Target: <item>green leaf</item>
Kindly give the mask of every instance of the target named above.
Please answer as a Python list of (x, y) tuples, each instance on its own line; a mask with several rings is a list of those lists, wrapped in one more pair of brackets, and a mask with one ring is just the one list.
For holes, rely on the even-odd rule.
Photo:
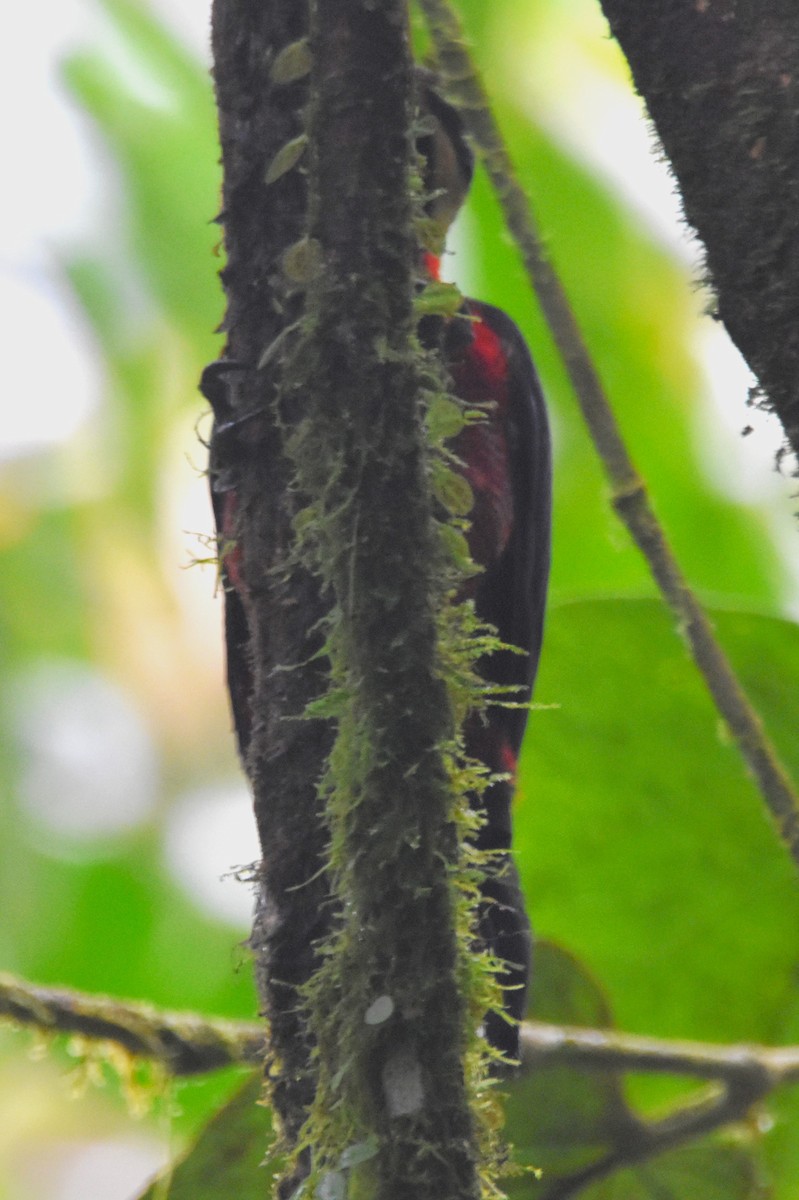
[(138, 1200), (159, 1200), (167, 1195), (170, 1200), (219, 1200), (220, 1196), (235, 1196), (237, 1200), (260, 1200), (271, 1194), (280, 1165), (268, 1152), (273, 1136), (269, 1112), (259, 1102), (264, 1086), (259, 1073), (250, 1075), (233, 1096), (210, 1120), (186, 1155), (142, 1193)]
[(467, 423), (467, 419), (460, 404), (446, 395), (435, 395), (432, 399), (426, 412), (425, 418), (429, 439), (432, 445), (439, 445), (443, 442), (456, 436), (464, 427)]
[[(544, 1066), (509, 1083), (506, 1111), (506, 1133), (514, 1149), (514, 1161), (543, 1172), (544, 1176), (559, 1175), (576, 1170), (602, 1157), (612, 1148), (615, 1135), (621, 1134), (634, 1118), (625, 1104), (617, 1077), (607, 1072), (581, 1072), (573, 1068)], [(536, 1019), (562, 1024), (607, 1027), (613, 1026), (607, 1002), (598, 985), (571, 955), (552, 943), (538, 942), (535, 951), (531, 1013)], [(509, 1179), (507, 1188), (510, 1197), (526, 1196), (531, 1185), (530, 1175)]]
[(436, 315), (451, 318), (457, 314), (463, 304), (463, 298), (459, 289), (453, 284), (434, 281), (427, 284), (424, 288), (414, 299), (414, 310), (417, 316)]
[(770, 1194), (764, 1188), (759, 1168), (745, 1147), (706, 1140), (700, 1145), (688, 1146), (666, 1153), (643, 1165), (618, 1172), (611, 1177), (580, 1192), (581, 1200), (700, 1200), (765, 1200)]
[[(521, 763), (515, 819), (516, 851), (536, 931), (572, 948), (608, 988), (619, 1027), (627, 1031), (725, 1041), (777, 1041), (796, 1018), (795, 966), (799, 952), (799, 895), (793, 870), (735, 747), (720, 732), (718, 716), (668, 614), (654, 601), (597, 601), (554, 607), (549, 615), (536, 701), (558, 707), (532, 713)], [(788, 765), (799, 778), (799, 755), (793, 709), (799, 683), (799, 628), (790, 622), (743, 614), (715, 613), (717, 629)]]
[(471, 510), (474, 503), (474, 497), (471, 486), (465, 478), (442, 461), (434, 459), (431, 466), (433, 493), (447, 511), (456, 516), (466, 516)]
[(274, 183), (285, 174), (296, 166), (304, 154), (308, 144), (308, 136), (304, 132), (288, 142), (279, 149), (267, 167), (263, 181), (268, 185)]
[(270, 70), (270, 79), (275, 84), (281, 85), (290, 83), (306, 76), (309, 72), (313, 61), (307, 38), (303, 38), (284, 47), (276, 57)]

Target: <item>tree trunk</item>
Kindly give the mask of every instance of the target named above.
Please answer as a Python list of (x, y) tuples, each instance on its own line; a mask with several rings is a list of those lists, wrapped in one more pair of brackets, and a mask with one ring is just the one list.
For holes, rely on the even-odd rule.
[[(217, 487), (236, 497), (236, 535), (243, 582), (229, 601), (243, 606), (253, 681), (246, 758), (261, 842), (260, 901), (252, 940), (260, 991), (270, 1028), (269, 1084), (289, 1152), (307, 1151), (282, 1184), (286, 1195), (307, 1171), (332, 1196), (357, 1172), (359, 1196), (471, 1200), (479, 1196), (477, 1134), (464, 1064), (469, 1037), (468, 932), (456, 876), (461, 854), (457, 812), (444, 755), (455, 733), (438, 647), (437, 617), (455, 577), (432, 501), (413, 301), (419, 262), (411, 191), (413, 70), (404, 0), (316, 0), (310, 4), (310, 50), (296, 42), (306, 31), (297, 0), (214, 0), (214, 54), (223, 154), (227, 357), (230, 419), (216, 422), (211, 448)], [(435, 368), (425, 363), (425, 387), (435, 382)], [(310, 91), (297, 79), (310, 69)]]
[(270, 1075), (272, 1100), (288, 1144), (294, 1146), (315, 1090), (309, 1038), (298, 991), (313, 973), (313, 941), (325, 932), (328, 895), (319, 867), (327, 838), (316, 789), (333, 739), (327, 722), (303, 720), (307, 705), (327, 689), (325, 663), (311, 659), (321, 640), (316, 626), (325, 611), (315, 579), (294, 557), (292, 469), (286, 458), (276, 404), (278, 381), (276, 370), (255, 370), (265, 351), (301, 313), (302, 296), (280, 267), (286, 251), (304, 234), (307, 206), (305, 177), (297, 170), (288, 170), (267, 186), (267, 172), (283, 146), (302, 134), (308, 78), (277, 83), (270, 68), (282, 50), (307, 34), (306, 5), (255, 0), (214, 0), (212, 22), (214, 69), (223, 163), (223, 224), (227, 264), (221, 273), (226, 295), (226, 357), (243, 365), (230, 386), (231, 417), (242, 421), (233, 464), (238, 500), (238, 530), (249, 597), (248, 611), (254, 723), (247, 764), (262, 852), (256, 920), (252, 936), (259, 993), (270, 1028)]
[(718, 314), (760, 382), (764, 405), (779, 414), (792, 452), (799, 453), (799, 198), (799, 16), (793, 0), (601, 0), (605, 15), (629, 62), (636, 87), (644, 99), (680, 187), (685, 215), (705, 245), (708, 273), (717, 297)]

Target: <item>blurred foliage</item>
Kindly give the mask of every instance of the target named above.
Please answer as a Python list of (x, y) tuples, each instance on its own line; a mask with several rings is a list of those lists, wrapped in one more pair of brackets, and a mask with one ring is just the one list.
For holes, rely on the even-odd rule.
[[(252, 1016), (256, 1004), (239, 928), (202, 914), (171, 873), (164, 854), (165, 822), (178, 796), (205, 783), (237, 778), (225, 701), (213, 573), (179, 569), (203, 547), (180, 537), (180, 493), (196, 488), (204, 454), (193, 428), (203, 408), (195, 389), (201, 366), (220, 351), (212, 332), (223, 312), (216, 272), (218, 173), (212, 95), (206, 72), (162, 27), (140, 0), (102, 0), (116, 50), (84, 50), (66, 63), (65, 78), (99, 130), (126, 199), (111, 245), (101, 239), (63, 254), (63, 268), (96, 341), (107, 383), (103, 406), (71, 443), (9, 468), (0, 481), (6, 512), (0, 576), (0, 667), (8, 683), (0, 709), (0, 778), (7, 801), (0, 810), (0, 944), (3, 967), (29, 977), (220, 1014)], [(479, 173), (460, 230), (461, 259), (447, 260), (475, 294), (508, 310), (526, 332), (545, 384), (556, 433), (556, 504), (552, 604), (534, 717), (521, 767), (515, 841), (536, 929), (577, 957), (539, 956), (538, 1010), (554, 1019), (611, 1020), (626, 1030), (713, 1040), (799, 1041), (799, 902), (793, 876), (735, 751), (721, 736), (716, 715), (635, 551), (609, 511), (601, 472), (486, 182)], [(768, 510), (732, 502), (708, 476), (708, 458), (725, 450), (697, 442), (706, 399), (693, 349), (698, 302), (686, 271), (602, 179), (536, 120), (520, 64), (559, 59), (567, 37), (602, 36), (589, 0), (460, 0), (499, 117), (634, 454), (688, 575), (715, 602), (718, 631), (796, 777), (799, 763), (790, 704), (799, 675), (799, 630), (783, 616), (790, 571), (780, 558)], [(157, 752), (160, 774), (156, 808), (129, 830), (95, 839), (69, 840), (27, 811), (21, 781), (29, 767), (15, 722), (14, 686), (31, 668), (67, 660), (86, 664), (133, 697)], [(593, 1189), (595, 1197), (795, 1195), (799, 1088), (776, 1099), (772, 1132), (759, 1134), (758, 1169), (747, 1145), (721, 1141), (687, 1149)], [(533, 1138), (514, 1100), (510, 1124), (524, 1162), (564, 1166), (553, 1150), (568, 1125), (571, 1157), (595, 1153), (605, 1124), (631, 1105), (648, 1112), (681, 1094), (674, 1080), (578, 1082), (562, 1073), (547, 1126), (540, 1096), (525, 1099), (541, 1116)], [(92, 1096), (65, 1121), (52, 1095), (53, 1071), (27, 1062), (33, 1128), (42, 1139), (83, 1138), (126, 1127), (119, 1095)], [(180, 1085), (150, 1132), (183, 1138), (217, 1107), (239, 1075)], [(15, 1097), (28, 1035), (3, 1040), (0, 1080)], [(0, 1198), (32, 1200), (11, 1155), (0, 1171)], [(220, 1128), (235, 1143), (240, 1120), (265, 1141), (236, 1100)], [(174, 1174), (175, 1194), (195, 1194), (197, 1161)], [(622, 85), (622, 61), (608, 43), (602, 67)], [(532, 1176), (513, 1183), (513, 1197), (536, 1195)], [(219, 1125), (200, 1143), (214, 1159)]]
[[(509, 1177), (505, 1184), (509, 1200), (531, 1200), (544, 1196), (554, 1176), (576, 1174), (613, 1152), (636, 1121), (617, 1076), (609, 1072), (580, 1073), (568, 1068), (546, 1065), (528, 1077), (511, 1081), (506, 1107), (506, 1129), (514, 1148), (514, 1162), (524, 1171)], [(705, 1197), (715, 1200), (749, 1200), (758, 1193), (761, 1171), (758, 1149), (723, 1131), (698, 1143), (673, 1149), (648, 1162), (614, 1173), (578, 1193), (593, 1200), (654, 1200)], [(557, 1024), (613, 1028), (613, 1015), (604, 991), (579, 962), (552, 942), (541, 941), (537, 949), (537, 966), (531, 1007), (538, 1018)]]
[(236, 1090), (225, 1106), (218, 1111), (202, 1130), (195, 1143), (183, 1159), (157, 1179), (142, 1196), (140, 1200), (160, 1200), (167, 1188), (169, 1200), (218, 1200), (219, 1182), (223, 1178), (225, 1193), (240, 1200), (261, 1200), (268, 1195), (276, 1172), (276, 1160), (264, 1161), (271, 1134), (269, 1112), (258, 1103), (263, 1085), (258, 1073), (252, 1073)]

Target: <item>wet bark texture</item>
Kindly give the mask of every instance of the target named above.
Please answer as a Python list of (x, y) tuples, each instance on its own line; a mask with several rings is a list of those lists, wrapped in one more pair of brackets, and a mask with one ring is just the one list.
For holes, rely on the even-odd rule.
[[(478, 1193), (476, 1130), (463, 1065), (467, 1023), (453, 875), (460, 859), (453, 804), (440, 744), (452, 736), (452, 717), (436, 651), (436, 610), (449, 571), (433, 516), (415, 340), (414, 281), (418, 266), (409, 183), (413, 73), (404, 0), (310, 0), (310, 56), (297, 79), (283, 51), (306, 34), (306, 5), (296, 0), (214, 0), (214, 69), (222, 147), (226, 358), (231, 361), (225, 419), (217, 422), (210, 447), (220, 493), (236, 497), (236, 538), (243, 582), (232, 600), (243, 603), (252, 671), (252, 735), (245, 753), (262, 850), (258, 910), (252, 937), (260, 996), (270, 1026), (269, 1093), (291, 1151), (309, 1114), (311, 1150), (280, 1186), (287, 1196), (310, 1165), (331, 1180), (344, 1148), (368, 1138), (380, 1147), (359, 1185), (363, 1196), (472, 1200)], [(337, 743), (330, 720), (307, 719), (306, 708), (329, 688), (332, 655)], [(366, 1017), (377, 999), (391, 1012), (377, 1023)], [(330, 821), (317, 792), (325, 771)]]
[(705, 245), (708, 274), (716, 293), (718, 313), (761, 384), (765, 405), (779, 414), (792, 450), (799, 454), (799, 104), (799, 13), (793, 0), (601, 0), (605, 15), (629, 62), (636, 87), (644, 99), (680, 187), (685, 215)]
[(293, 1143), (315, 1090), (309, 1038), (298, 1001), (298, 988), (308, 980), (314, 965), (313, 944), (328, 920), (326, 881), (317, 871), (327, 837), (315, 788), (332, 741), (328, 723), (301, 719), (307, 705), (327, 687), (325, 665), (308, 660), (321, 640), (316, 625), (325, 610), (314, 578), (293, 560), (292, 517), (297, 503), (290, 490), (291, 468), (286, 458), (276, 404), (278, 359), (262, 370), (255, 369), (265, 350), (301, 312), (302, 298), (281, 267), (285, 251), (304, 234), (307, 206), (305, 174), (291, 169), (267, 185), (267, 170), (280, 149), (302, 133), (308, 78), (286, 84), (273, 82), (271, 67), (282, 50), (308, 32), (305, 3), (266, 3), (262, 0), (214, 0), (212, 22), (214, 67), (224, 174), (222, 210), (226, 264), (221, 274), (228, 306), (223, 324), (227, 337), (226, 356), (245, 367), (229, 375), (232, 418), (245, 418), (236, 437), (235, 471), (238, 500), (238, 532), (249, 596), (254, 725), (247, 763), (262, 851), (257, 912), (252, 938), (261, 1004), (270, 1024), (272, 1095), (289, 1143)]
[[(465, 930), (458, 938), (458, 895), (453, 880), (461, 862), (453, 797), (441, 747), (454, 737), (452, 712), (437, 645), (437, 616), (452, 574), (432, 501), (423, 389), (432, 387), (430, 364), (422, 372), (415, 337), (414, 293), (420, 266), (410, 182), (413, 153), (414, 76), (404, 0), (311, 0), (312, 101), (309, 116), (310, 237), (319, 266), (308, 288), (306, 330), (286, 365), (286, 408), (296, 433), (291, 445), (302, 489), (313, 501), (320, 571), (336, 602), (331, 637), (335, 681), (340, 690), (339, 735), (331, 762), (331, 871), (343, 913), (333, 948), (315, 983), (312, 1017), (320, 1052), (320, 1092), (313, 1118), (328, 1166), (338, 1163), (334, 1150), (366, 1139), (378, 1148), (351, 1191), (385, 1200), (475, 1200), (480, 1191), (476, 1127), (464, 1070), (468, 999), (465, 993)], [(375, 1002), (391, 1010), (384, 1020), (371, 1019)]]

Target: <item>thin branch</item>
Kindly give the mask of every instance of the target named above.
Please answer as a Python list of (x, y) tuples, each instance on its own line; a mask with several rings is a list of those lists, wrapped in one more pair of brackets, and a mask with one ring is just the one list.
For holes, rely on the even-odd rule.
[(530, 1071), (543, 1065), (574, 1066), (582, 1069), (671, 1074), (720, 1081), (737, 1092), (764, 1094), (785, 1083), (799, 1079), (799, 1047), (768, 1047), (740, 1044), (727, 1045), (666, 1039), (533, 1021), (524, 1023), (521, 1032), (522, 1068)]
[(585, 1167), (556, 1179), (539, 1194), (539, 1200), (568, 1200), (586, 1187), (608, 1177), (615, 1172), (641, 1163), (744, 1118), (752, 1104), (761, 1097), (757, 1095), (740, 1096), (730, 1088), (724, 1088), (691, 1100), (661, 1120), (652, 1122), (632, 1121), (625, 1128), (624, 1135), (607, 1154)]
[[(265, 1030), (259, 1023), (203, 1017), (193, 1013), (176, 1013), (143, 1003), (126, 1001), (65, 988), (46, 988), (6, 973), (0, 973), (0, 1018), (54, 1035), (76, 1034), (90, 1040), (114, 1041), (135, 1056), (159, 1061), (174, 1075), (204, 1073), (230, 1065), (261, 1065)], [(736, 1091), (764, 1094), (799, 1078), (799, 1046), (769, 1047), (752, 1044), (721, 1044), (656, 1038), (605, 1030), (530, 1021), (521, 1026), (522, 1072), (537, 1070), (543, 1065), (573, 1066), (577, 1069), (684, 1075), (707, 1081), (720, 1081)]]
[(448, 0), (420, 0), (435, 42), (442, 77), (453, 101), (459, 106), (470, 133), (479, 148), (504, 213), (507, 225), (519, 248), (526, 270), (567, 370), (573, 388), (611, 485), (613, 505), (646, 559), (664, 599), (674, 615), (716, 705), (737, 744), (759, 788), (783, 842), (799, 867), (799, 800), (787, 772), (715, 636), (713, 628), (681, 570), (648, 499), (647, 490), (632, 461), (562, 285), (544, 249), (532, 215), (529, 199), (519, 184), (501, 134), (488, 104), (487, 96), (464, 40), (464, 32)]
[(545, 1065), (570, 1066), (583, 1070), (671, 1074), (713, 1081), (719, 1084), (682, 1104), (662, 1119), (647, 1122), (634, 1117), (616, 1132), (616, 1144), (602, 1158), (575, 1172), (554, 1180), (541, 1195), (541, 1200), (564, 1200), (617, 1170), (654, 1157), (746, 1117), (751, 1107), (783, 1084), (799, 1079), (799, 1047), (774, 1048), (673, 1041), (619, 1033), (533, 1022), (523, 1025), (521, 1040), (523, 1069), (530, 1071)]
[(73, 1034), (91, 1041), (116, 1043), (134, 1056), (158, 1062), (173, 1076), (184, 1076), (207, 1072), (236, 1063), (258, 1064), (263, 1061), (264, 1029), (260, 1024), (202, 1018), (194, 1014), (168, 1012), (147, 1004), (123, 1002), (113, 998), (88, 994), (69, 989), (40, 987), (6, 974), (0, 974), (0, 1018), (54, 1035)]
[[(603, 1157), (578, 1172), (552, 1180), (540, 1200), (564, 1200), (616, 1170), (639, 1163), (746, 1117), (753, 1104), (762, 1101), (781, 1086), (799, 1080), (799, 1046), (771, 1047), (739, 1044), (725, 1045), (662, 1039), (587, 1028), (562, 1026), (535, 1021), (521, 1025), (522, 1072), (526, 1074), (547, 1067), (569, 1067), (582, 1072), (659, 1073), (693, 1077), (715, 1085), (711, 1091), (690, 1099), (663, 1118), (647, 1122), (633, 1116), (617, 1130), (617, 1143)], [(133, 1056), (159, 1063), (173, 1076), (193, 1075), (231, 1065), (260, 1066), (263, 1059), (264, 1029), (255, 1023), (204, 1018), (195, 1014), (167, 1012), (150, 1005), (127, 1002), (66, 989), (42, 988), (6, 974), (0, 974), (0, 1018), (53, 1035), (77, 1035), (89, 1041), (116, 1043)]]

